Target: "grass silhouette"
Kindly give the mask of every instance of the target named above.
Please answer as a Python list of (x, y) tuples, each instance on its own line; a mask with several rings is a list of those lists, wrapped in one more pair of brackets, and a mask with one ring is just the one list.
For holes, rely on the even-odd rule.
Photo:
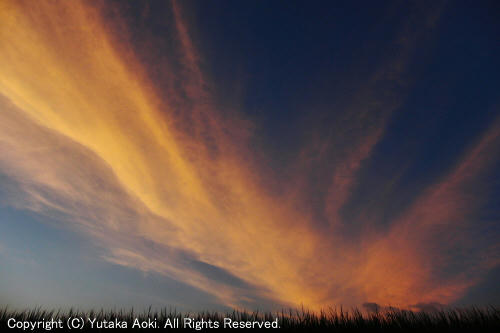
[[(344, 308), (315, 312), (302, 309), (277, 312), (258, 312), (234, 311), (225, 313), (208, 311), (195, 313), (183, 313), (172, 310), (163, 309), (158, 311), (150, 310), (138, 313), (133, 310), (128, 311), (118, 310), (80, 311), (72, 309), (66, 311), (56, 310), (44, 310), (40, 308), (28, 310), (12, 310), (7, 307), (0, 311), (0, 328), (7, 328), (8, 320), (13, 318), (18, 322), (35, 322), (61, 319), (64, 324), (63, 330), (67, 330), (66, 323), (69, 318), (82, 318), (86, 320), (95, 318), (97, 322), (110, 321), (126, 322), (129, 330), (136, 319), (140, 322), (154, 319), (159, 328), (163, 328), (167, 321), (177, 319), (182, 329), (184, 319), (189, 318), (195, 322), (205, 322), (205, 326), (201, 325), (198, 329), (206, 329), (209, 321), (213, 322), (219, 322), (219, 328), (223, 328), (224, 318), (228, 318), (237, 322), (248, 322), (277, 321), (280, 328), (289, 329), (325, 329), (337, 331), (449, 331), (469, 330), (488, 331), (494, 330), (500, 333), (500, 309), (491, 306), (483, 308), (475, 307), (450, 309), (430, 312), (418, 312), (406, 310), (392, 309), (364, 314), (356, 308), (346, 312)], [(95, 330), (87, 323), (83, 330)], [(39, 328), (34, 331), (46, 331), (46, 329)], [(195, 327), (187, 328), (196, 331)]]

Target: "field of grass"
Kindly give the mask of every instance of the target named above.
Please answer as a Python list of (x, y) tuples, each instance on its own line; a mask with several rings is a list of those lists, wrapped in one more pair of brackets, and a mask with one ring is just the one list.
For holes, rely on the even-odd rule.
[[(53, 330), (57, 331), (68, 330), (68, 325), (84, 322), (83, 330), (99, 330), (116, 327), (136, 328), (148, 326), (158, 328), (186, 328), (195, 331), (213, 328), (239, 328), (243, 325), (253, 326), (257, 328), (261, 325), (276, 326), (288, 329), (316, 329), (320, 328), (335, 331), (408, 331), (418, 332), (425, 331), (452, 331), (473, 330), (478, 332), (489, 331), (500, 332), (500, 309), (493, 307), (481, 308), (471, 307), (464, 309), (454, 309), (432, 312), (417, 312), (395, 309), (387, 311), (368, 314), (363, 314), (355, 309), (348, 311), (342, 309), (325, 311), (315, 313), (304, 310), (291, 310), (274, 313), (268, 313), (235, 311), (227, 313), (212, 312), (190, 313), (180, 313), (172, 310), (150, 311), (138, 313), (131, 311), (93, 311), (85, 312), (72, 310), (66, 311), (49, 311), (41, 309), (26, 310), (22, 311), (5, 309), (0, 310), (0, 328), (5, 328), (9, 326), (24, 327), (26, 331), (46, 331)], [(56, 326), (62, 326), (62, 330)]]

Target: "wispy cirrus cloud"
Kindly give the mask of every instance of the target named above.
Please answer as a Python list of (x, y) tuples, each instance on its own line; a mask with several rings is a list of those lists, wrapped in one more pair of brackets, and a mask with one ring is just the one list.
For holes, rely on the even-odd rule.
[[(180, 82), (161, 91), (148, 76), (143, 64), (129, 50), (134, 46), (103, 22), (100, 5), (90, 6), (87, 2), (55, 3), (41, 1), (36, 3), (6, 2), (2, 5), (0, 37), (6, 43), (0, 47), (0, 62), (7, 65), (0, 68), (0, 170), (17, 184), (10, 204), (47, 215), (85, 234), (103, 249), (102, 258), (109, 262), (141, 270), (161, 273), (217, 296), (222, 304), (233, 306), (251, 306), (264, 300), (281, 305), (306, 305), (315, 308), (340, 303), (355, 305), (370, 300), (379, 304), (405, 305), (436, 301), (445, 303), (457, 298), (481, 275), (481, 271), (454, 278), (444, 278), (435, 268), (450, 259), (442, 255), (428, 261), (431, 251), (451, 249), (463, 240), (435, 238), (439, 229), (468, 214), (472, 206), (463, 204), (467, 184), (489, 167), (487, 155), (498, 148), (498, 126), (494, 126), (464, 157), (461, 163), (441, 182), (433, 186), (382, 234), (365, 228), (355, 241), (337, 230), (341, 217), (340, 211), (349, 198), (364, 160), (368, 159), (383, 136), (389, 118), (404, 98), (404, 93), (386, 96), (380, 93), (405, 80), (405, 69), (418, 39), (418, 33), (403, 31), (401, 55), (381, 66), (342, 114), (348, 126), (326, 137), (319, 163), (331, 165), (325, 177), (322, 209), (333, 227), (327, 230), (311, 226), (317, 213), (307, 206), (309, 191), (278, 195), (265, 185), (271, 177), (254, 161), (249, 139), (252, 125), (237, 112), (229, 117), (218, 112), (207, 87), (209, 80), (200, 68), (201, 56), (192, 41), (179, 3), (172, 2), (173, 23), (180, 61), (176, 52), (167, 55), (165, 61), (172, 80)], [(296, 175), (314, 172), (314, 165), (303, 163)]]

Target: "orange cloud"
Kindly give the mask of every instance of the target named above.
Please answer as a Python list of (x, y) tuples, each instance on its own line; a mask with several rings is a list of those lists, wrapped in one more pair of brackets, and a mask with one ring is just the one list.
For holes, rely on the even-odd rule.
[[(323, 232), (311, 227), (312, 216), (299, 206), (303, 198), (275, 195), (265, 184), (268, 177), (254, 161), (247, 141), (249, 122), (238, 116), (227, 118), (215, 109), (199, 66), (200, 57), (191, 40), (178, 3), (172, 5), (182, 58), (181, 68), (170, 73), (182, 82), (181, 87), (160, 92), (133, 53), (126, 40), (117, 38), (102, 20), (100, 9), (82, 1), (62, 2), (39, 2), (3, 1), (0, 12), (0, 109), (0, 169), (17, 182), (24, 198), (11, 204), (53, 216), (83, 232), (105, 249), (103, 259), (113, 263), (164, 274), (216, 295), (225, 304), (238, 307), (247, 297), (243, 289), (211, 279), (186, 264), (185, 256), (222, 269), (256, 287), (257, 296), (272, 299), (284, 305), (305, 305), (315, 308), (341, 303), (355, 305), (368, 300), (383, 304), (403, 305), (431, 301), (445, 302), (457, 297), (471, 282), (466, 280), (438, 285), (433, 284), (432, 265), (426, 262), (427, 250), (411, 237), (416, 233), (419, 241), (435, 231), (419, 220), (424, 217), (431, 226), (451, 218), (460, 200), (461, 183), (480, 172), (465, 162), (449, 180), (430, 192), (384, 235), (364, 234), (360, 245), (333, 232)], [(383, 133), (381, 124), (338, 165), (329, 194), (329, 215), (335, 217), (347, 198), (357, 171)], [(187, 98), (169, 98), (184, 93)], [(490, 144), (484, 144), (479, 150), (489, 149)], [(338, 178), (346, 172), (348, 181)]]
[[(282, 203), (269, 197), (255, 184), (253, 171), (246, 170), (239, 157), (219, 154), (213, 156), (203, 142), (197, 142), (176, 131), (172, 126), (177, 120), (171, 119), (168, 107), (163, 111), (157, 109), (157, 97), (151, 94), (150, 82), (144, 81), (132, 70), (140, 64), (125, 64), (112, 41), (100, 24), (98, 10), (88, 7), (82, 2), (59, 4), (40, 2), (33, 6), (24, 6), (20, 3), (6, 3), (2, 19), (2, 37), (9, 46), (1, 49), (0, 60), (9, 66), (2, 66), (1, 92), (24, 115), (27, 122), (33, 122), (87, 149), (109, 167), (117, 181), (126, 193), (152, 214), (160, 216), (163, 220), (141, 219), (134, 226), (135, 234), (140, 237), (197, 254), (199, 260), (221, 267), (258, 285), (275, 286), (274, 291), (280, 299), (313, 302), (302, 298), (301, 286), (293, 282), (300, 278), (300, 265), (313, 256), (313, 245), (318, 241), (301, 226), (300, 217)], [(31, 180), (65, 195), (64, 187), (50, 165), (45, 165), (47, 178), (42, 181), (34, 175), (41, 174), (29, 167)], [(19, 155), (11, 159), (17, 163), (36, 164), (42, 167), (31, 154), (22, 154), (22, 147), (17, 147)], [(29, 140), (16, 137), (22, 133), (15, 131), (10, 140), (26, 146)], [(91, 190), (88, 196), (106, 195)], [(37, 199), (48, 206), (47, 200), (38, 195)], [(52, 208), (68, 209), (51, 203)], [(222, 148), (231, 145), (229, 141), (224, 141)], [(282, 260), (283, 253), (288, 253), (288, 260)], [(290, 281), (282, 281), (284, 275)], [(287, 226), (280, 221), (289, 221)]]
[(366, 295), (376, 302), (391, 299), (394, 305), (404, 305), (407, 299), (420, 299), (424, 302), (440, 301), (446, 303), (456, 300), (471, 286), (477, 283), (487, 270), (498, 264), (498, 258), (494, 256), (495, 248), (487, 247), (479, 253), (467, 253), (467, 259), (474, 258), (469, 265), (450, 277), (441, 278), (440, 273), (446, 270), (446, 266), (451, 262), (457, 248), (466, 248), (471, 240), (478, 241), (475, 236), (468, 234), (475, 221), (474, 212), (480, 205), (481, 197), (477, 197), (477, 191), (471, 191), (471, 186), (489, 167), (500, 147), (500, 124), (498, 120), (463, 157), (454, 169), (441, 181), (427, 189), (402, 216), (391, 222), (392, 228), (386, 233), (379, 234), (375, 232), (365, 240), (365, 263), (355, 277), (361, 281), (366, 281), (363, 285)]

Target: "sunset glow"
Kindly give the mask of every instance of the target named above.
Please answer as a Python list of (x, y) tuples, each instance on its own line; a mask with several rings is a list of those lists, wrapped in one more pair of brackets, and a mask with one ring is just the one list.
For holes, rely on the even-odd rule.
[(166, 29), (162, 37), (170, 41), (159, 63), (146, 62), (145, 55), (155, 50), (155, 37), (145, 28), (142, 36), (152, 49), (142, 48), (123, 9), (111, 2), (75, 1), (0, 1), (0, 172), (14, 184), (2, 204), (52, 219), (57, 228), (71, 229), (99, 248), (101, 261), (171, 278), (215, 297), (220, 305), (239, 308), (258, 307), (262, 300), (280, 306), (306, 306), (316, 310), (339, 304), (354, 306), (369, 302), (406, 308), (422, 303), (455, 303), (500, 263), (498, 241), (490, 239), (486, 233), (475, 234), (480, 211), (489, 198), (484, 175), (492, 175), (498, 163), (500, 144), (500, 121), (497, 115), (478, 135), (469, 140), (429, 183), (419, 185), (418, 190), (396, 213), (380, 213), (380, 207), (391, 207), (390, 203), (378, 204), (396, 186), (387, 181), (378, 198), (352, 200), (369, 164), (409, 96), (410, 68), (418, 49), (436, 29), (445, 7), (422, 10), (396, 35), (398, 51), (379, 62), (376, 69), (362, 81), (351, 77), (349, 97), (335, 103), (337, 115), (329, 133), (320, 129), (321, 115), (312, 113), (319, 106), (326, 109), (331, 101), (311, 101), (310, 121), (303, 123), (307, 135), (296, 133), (299, 149), (294, 149), (284, 166), (259, 135), (262, 120), (221, 100), (221, 96), (236, 94), (236, 88), (217, 86), (205, 62), (203, 49), (195, 41), (202, 36), (183, 2), (169, 2), (165, 15)]

